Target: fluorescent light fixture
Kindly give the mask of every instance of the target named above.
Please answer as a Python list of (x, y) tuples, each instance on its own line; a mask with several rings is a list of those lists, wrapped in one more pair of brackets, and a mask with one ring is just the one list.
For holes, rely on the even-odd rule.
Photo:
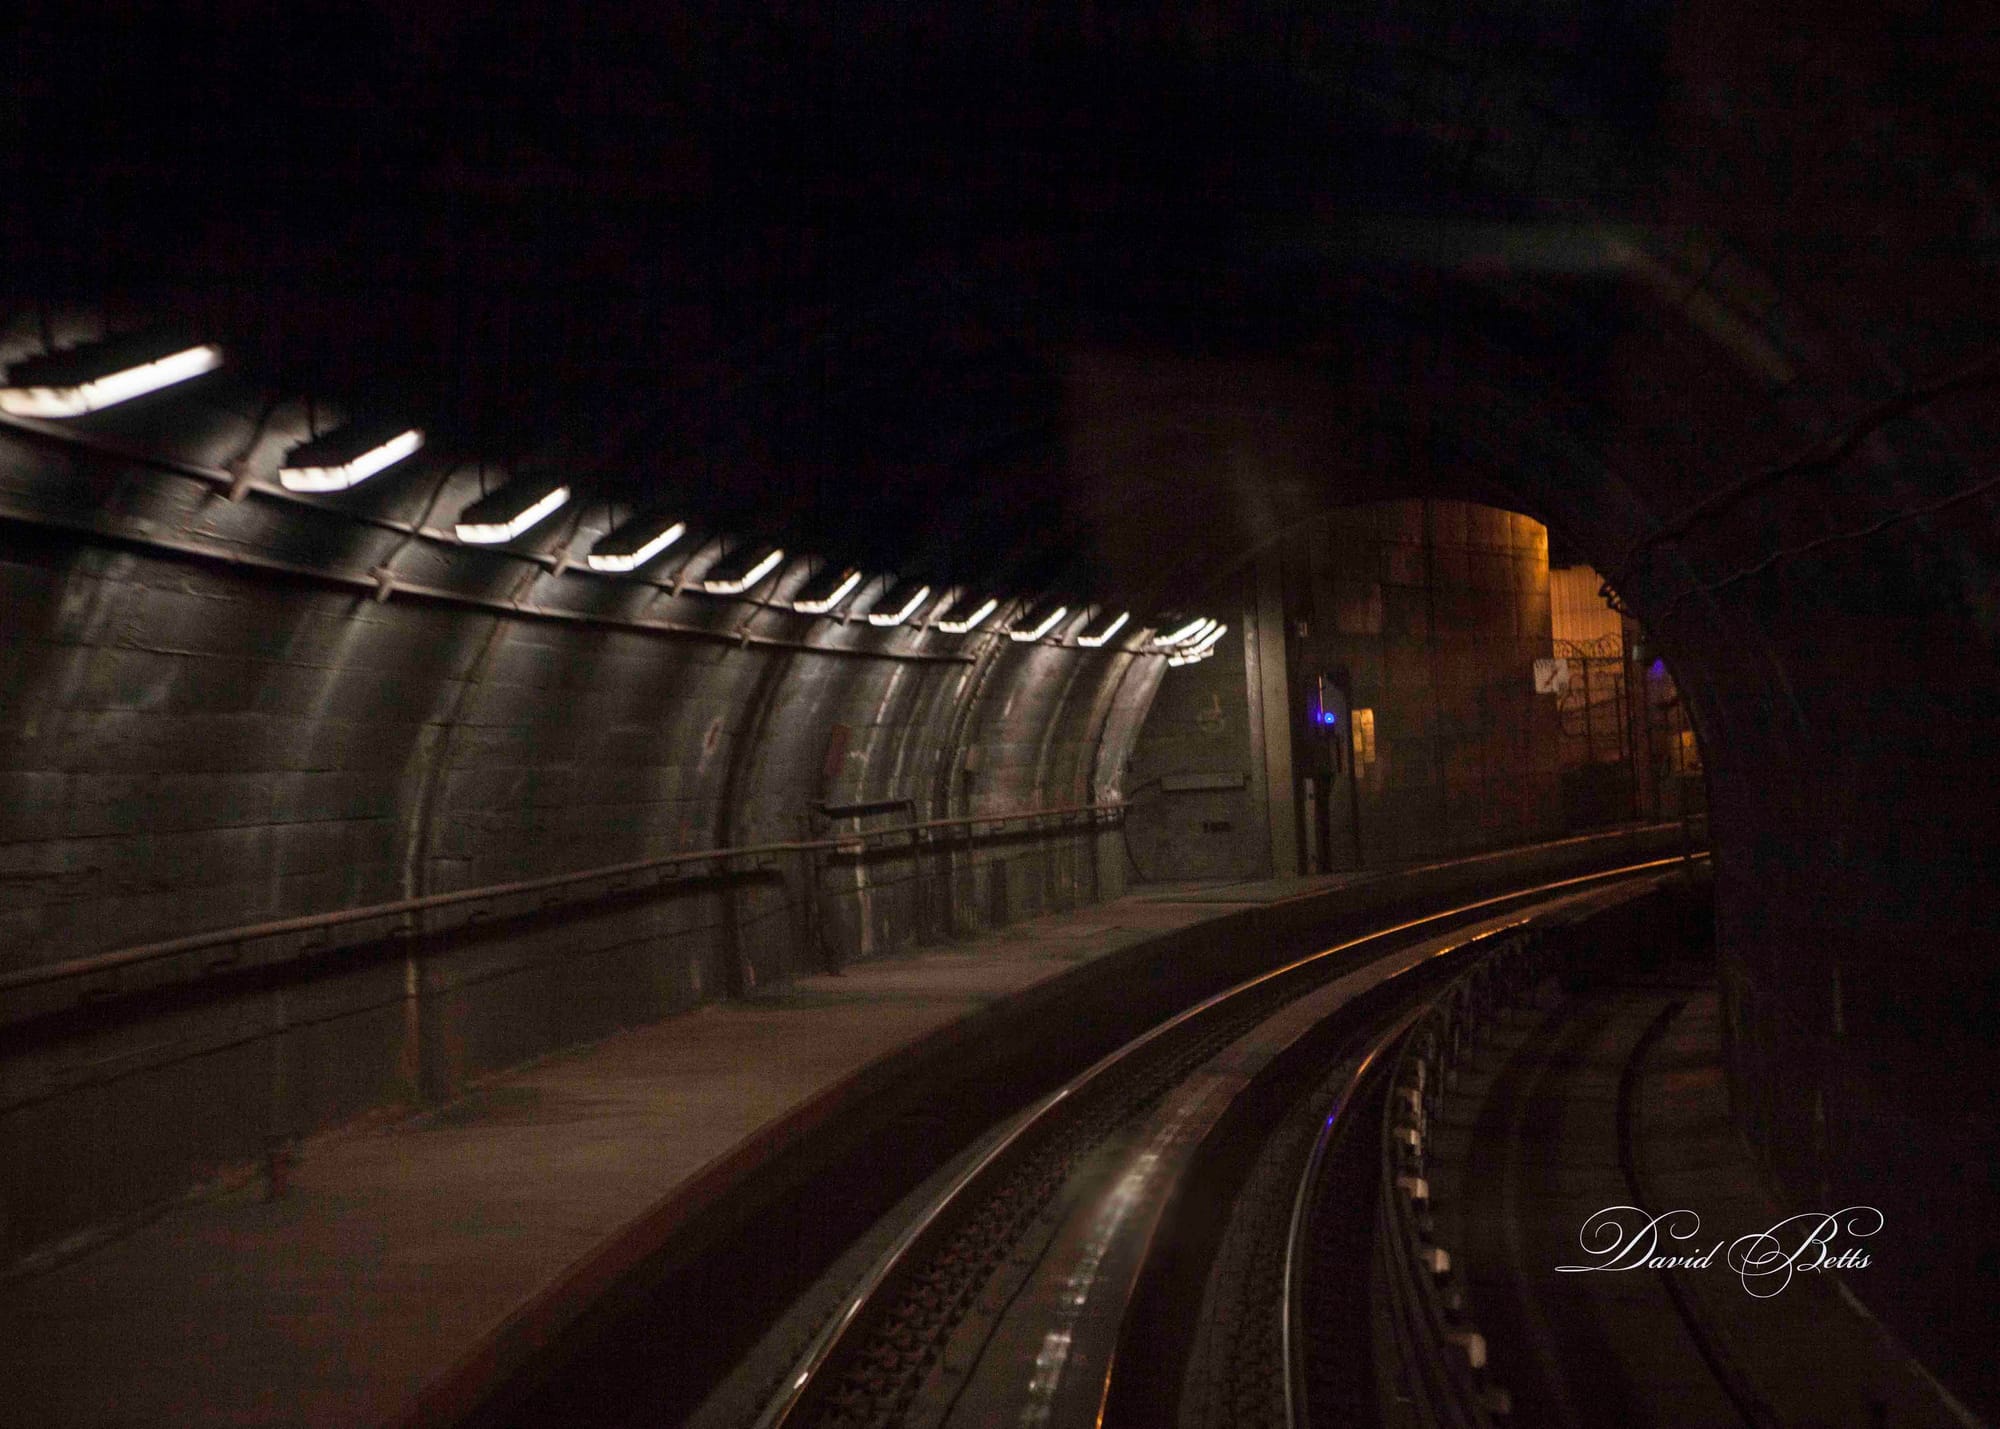
[(1200, 638), (1208, 625), (1213, 624), (1209, 620), (1197, 617), (1170, 633), (1158, 636), (1152, 643), (1155, 648), (1163, 649), (1179, 646)]
[(1214, 628), (1193, 644), (1171, 656), (1168, 662), (1171, 667), (1197, 663), (1211, 655), (1220, 639), (1227, 631), (1228, 627), (1223, 624), (1214, 624)]
[(902, 605), (892, 612), (871, 611), (867, 618), (871, 625), (885, 628), (899, 626), (910, 617), (923, 602), (929, 598), (931, 591), (930, 586), (921, 586), (908, 596)]
[(844, 569), (837, 584), (822, 594), (810, 597), (802, 596), (793, 601), (793, 608), (800, 613), (819, 615), (827, 613), (833, 609), (859, 586), (863, 577), (857, 569)]
[[(571, 492), (567, 485), (556, 486), (527, 504), (520, 503), (531, 489), (512, 484), (467, 506), (454, 528), (457, 539), (470, 544), (497, 544), (512, 540), (527, 531), (568, 502)], [(497, 515), (497, 520), (482, 519)]]
[(349, 489), (414, 454), (423, 444), (423, 434), (412, 428), (335, 461), (326, 461), (325, 457), (337, 457), (357, 443), (345, 438), (349, 428), (324, 437), (316, 438), (294, 447), (277, 475), (283, 488), (296, 492), (328, 492)]
[(222, 349), (212, 344), (193, 346), (150, 361), (85, 376), (67, 384), (11, 386), (0, 388), (0, 410), (14, 415), (45, 418), (68, 418), (94, 412), (202, 375), (222, 365)]
[(1011, 640), (1021, 642), (1029, 642), (1041, 640), (1069, 614), (1067, 607), (1059, 606), (1037, 626), (1031, 630), (1009, 630)]
[(631, 542), (640, 531), (651, 528), (651, 523), (628, 523), (618, 531), (601, 538), (586, 559), (591, 570), (609, 573), (627, 573), (646, 563), (681, 539), (688, 529), (684, 522), (674, 521), (636, 545)]
[(1078, 637), (1078, 645), (1088, 648), (1101, 648), (1127, 624), (1130, 611), (1119, 614), (1104, 630), (1095, 635), (1082, 635)]
[(1214, 624), (1214, 628), (1206, 634), (1186, 652), (1193, 655), (1204, 655), (1212, 650), (1229, 628), (1223, 624)]
[(1186, 633), (1174, 632), (1182, 637), (1166, 645), (1155, 642), (1155, 648), (1168, 649), (1177, 649), (1184, 653), (1212, 633), (1218, 623), (1212, 618), (1202, 618), (1194, 623), (1192, 627), (1182, 627)]
[[(743, 593), (772, 572), (785, 557), (781, 549), (773, 547), (760, 559), (737, 575), (711, 576), (703, 580), (703, 588), (707, 593), (721, 595), (735, 595)], [(718, 564), (726, 566), (734, 564), (734, 553)]]
[(998, 599), (988, 598), (968, 616), (961, 620), (939, 620), (936, 624), (936, 628), (943, 632), (951, 634), (964, 634), (975, 630), (998, 609)]

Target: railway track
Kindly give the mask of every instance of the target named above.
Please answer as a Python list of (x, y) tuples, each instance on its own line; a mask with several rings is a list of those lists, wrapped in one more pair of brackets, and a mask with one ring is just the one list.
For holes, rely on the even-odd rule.
[[(1482, 900), (1342, 942), (1216, 994), (1125, 1044), (1015, 1118), (909, 1220), (785, 1373), (754, 1420), (756, 1427), (1152, 1423), (1339, 1423), (1343, 1358), (1324, 1351), (1356, 1330), (1314, 1310), (1303, 1280), (1325, 1280), (1356, 1220), (1340, 1194), (1359, 1144), (1377, 1158), (1380, 1141), (1356, 1133), (1397, 1039), (1453, 979), (1532, 930), (1629, 893), (1679, 861), (1663, 859)], [(1225, 1234), (1223, 1208), (1256, 1183), (1274, 1210), (1229, 1253), (1248, 1267), (1234, 1277), (1246, 1302), (1202, 1323), (1196, 1311)], [(1275, 1171), (1263, 1146), (1304, 1105), (1318, 1134), (1290, 1136)], [(1223, 1346), (1212, 1331), (1220, 1318), (1239, 1331)]]

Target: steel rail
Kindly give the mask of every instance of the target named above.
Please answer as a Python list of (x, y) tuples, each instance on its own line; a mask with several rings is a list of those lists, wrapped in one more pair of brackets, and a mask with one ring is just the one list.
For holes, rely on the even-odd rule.
[[(1361, 1037), (1380, 1014), (1365, 1005), (1373, 996), (1409, 994), (1416, 979), (1434, 968), (1440, 958), (1482, 960), (1537, 916), (1532, 912), (1511, 921), (1479, 929), (1421, 953), (1415, 959), (1387, 969), (1379, 979), (1341, 994), (1332, 1007), (1325, 1003), (1342, 984), (1398, 961), (1399, 951), (1388, 951), (1377, 961), (1308, 990), (1282, 1006), (1231, 1045), (1183, 1086), (1191, 1086), (1196, 1079), (1214, 1081), (1216, 1062), (1235, 1062), (1252, 1042), (1261, 1042), (1269, 1057), (1251, 1073), (1239, 1065), (1222, 1074), (1224, 1080), (1236, 1083), (1230, 1101), (1247, 1093), (1253, 1083), (1310, 1034), (1310, 1028), (1297, 1026), (1298, 1013), (1310, 1018), (1312, 1028), (1323, 1028), (1352, 1019)], [(1115, 1351), (1108, 1355), (1094, 1398), (1097, 1410), (1093, 1423), (1101, 1428), (1109, 1406), (1114, 1374), (1122, 1367)], [(1146, 1232), (1139, 1259), (1142, 1264), (1150, 1257), (1160, 1229), (1157, 1220)], [(1175, 1169), (1179, 1178), (1192, 1173), (1198, 1149)], [(1122, 1323), (1137, 1277), (1136, 1272), (1126, 1287), (1119, 1314)], [(1433, 1003), (1420, 992), (1411, 997), (1418, 1014)], [(1202, 1133), (1207, 1135), (1226, 1111), (1215, 1111)], [(1162, 1198), (1174, 1194), (1170, 1187), (1161, 1193)], [(1423, 947), (1428, 940), (1418, 940), (1415, 947)]]
[(911, 1253), (970, 1189), (995, 1168), (1064, 1103), (1141, 1051), (1222, 1005), (1260, 987), (1335, 956), (1387, 938), (1506, 903), (1517, 902), (1581, 884), (1606, 881), (1680, 864), (1680, 857), (1668, 857), (1570, 877), (1486, 897), (1368, 932), (1283, 964), (1208, 997), (1117, 1048), (1007, 1122), (988, 1147), (948, 1183), (878, 1257), (834, 1313), (809, 1342), (753, 1424), (753, 1429), (780, 1429), (790, 1423), (819, 1375), (825, 1370), (863, 1314)]
[(1283, 1288), (1280, 1306), (1280, 1353), (1283, 1370), (1284, 1414), (1288, 1429), (1307, 1429), (1304, 1341), (1304, 1261), (1311, 1205), (1325, 1158), (1335, 1138), (1347, 1129), (1349, 1108), (1373, 1070), (1435, 1000), (1420, 1002), (1396, 1019), (1390, 1028), (1373, 1042), (1343, 1083), (1315, 1138), (1297, 1188), (1288, 1225), (1283, 1268)]
[(1115, 821), (1124, 805), (1088, 803), (1015, 812), (927, 820), (826, 838), (683, 851), (538, 878), (439, 893), (204, 932), (0, 974), (0, 992), (96, 975), (192, 952), (390, 918), (441, 908), (539, 893), (605, 879), (624, 877), (689, 864), (822, 851), (864, 854), (871, 842), (948, 829), (987, 825), (995, 835), (1012, 826), (1050, 818), (1073, 820), (1086, 815), (1092, 824)]
[[(1684, 1273), (1668, 1266), (1654, 1271), (1700, 1357), (1748, 1429), (1775, 1429), (1783, 1422), (1740, 1364), (1717, 1328), (1702, 1311), (1686, 1283)], [(1662, 1204), (1647, 1194), (1640, 1175), (1637, 1151), (1640, 1085), (1647, 1057), (1688, 1003), (1684, 998), (1667, 1005), (1652, 1019), (1630, 1051), (1621, 1070), (1616, 1099), (1616, 1135), (1618, 1164), (1634, 1206), (1644, 1208)]]
[[(1405, 1086), (1421, 1087), (1424, 1105), (1412, 1107), (1414, 1120), (1400, 1123), (1392, 1110), (1383, 1117), (1374, 1202), (1378, 1216), (1373, 1255), (1374, 1271), (1381, 1279), (1394, 1349), (1420, 1421), (1443, 1425), (1482, 1426), (1504, 1421), (1509, 1412), (1504, 1389), (1492, 1383), (1483, 1342), (1463, 1303), (1438, 1289), (1449, 1261), (1432, 1262), (1427, 1256), (1441, 1252), (1433, 1239), (1428, 1213), (1412, 1209), (1413, 1200), (1428, 1202), (1428, 1190), (1411, 1190), (1411, 1177), (1421, 1187), (1428, 1176), (1429, 1123), (1462, 1058), (1498, 1010), (1524, 987), (1519, 975), (1536, 955), (1516, 950), (1472, 966), (1419, 1009), (1390, 1072), (1391, 1099)], [(1301, 1393), (1296, 1420), (1288, 1393), (1288, 1429), (1305, 1429), (1310, 1406)], [(1301, 1364), (1298, 1384), (1303, 1391), (1307, 1381)], [(1515, 975), (1511, 988), (1503, 981), (1509, 971)], [(1655, 868), (1683, 861), (1665, 858)]]

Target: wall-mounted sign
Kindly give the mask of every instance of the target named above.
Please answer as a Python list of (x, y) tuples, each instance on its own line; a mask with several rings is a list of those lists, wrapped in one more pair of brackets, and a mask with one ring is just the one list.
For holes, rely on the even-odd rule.
[(1537, 693), (1550, 693), (1560, 695), (1566, 691), (1570, 677), (1568, 661), (1563, 657), (1536, 659), (1533, 664), (1534, 687)]

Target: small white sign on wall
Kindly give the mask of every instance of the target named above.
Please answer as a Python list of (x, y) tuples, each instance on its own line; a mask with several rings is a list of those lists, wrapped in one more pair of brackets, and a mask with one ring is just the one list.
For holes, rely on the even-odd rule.
[(1533, 664), (1534, 687), (1537, 693), (1551, 693), (1559, 695), (1566, 691), (1570, 677), (1568, 661), (1562, 657), (1536, 659)]

